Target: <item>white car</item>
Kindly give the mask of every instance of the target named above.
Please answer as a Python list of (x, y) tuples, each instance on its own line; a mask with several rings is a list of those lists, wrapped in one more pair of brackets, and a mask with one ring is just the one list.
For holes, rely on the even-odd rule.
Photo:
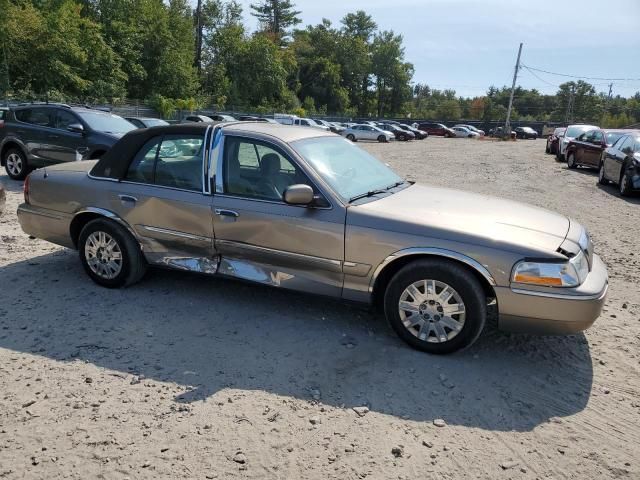
[(451, 128), (451, 130), (455, 133), (456, 137), (461, 138), (475, 138), (480, 137), (480, 134), (473, 131), (465, 127), (460, 126), (456, 126)]
[(360, 140), (371, 140), (385, 143), (395, 139), (395, 135), (391, 132), (386, 131), (378, 127), (364, 124), (358, 124), (350, 127), (341, 132), (341, 135), (354, 142)]
[(559, 138), (556, 156), (557, 160), (564, 161), (566, 149), (570, 141), (574, 139), (583, 133), (589, 130), (598, 129), (598, 126), (579, 124), (575, 125), (570, 125), (566, 128), (564, 136)]
[(468, 129), (472, 131), (473, 132), (477, 133), (481, 136), (483, 136), (485, 135), (485, 131), (482, 130), (475, 127), (476, 126), (465, 124), (458, 124), (460, 125), (455, 125), (455, 127), (463, 127)]

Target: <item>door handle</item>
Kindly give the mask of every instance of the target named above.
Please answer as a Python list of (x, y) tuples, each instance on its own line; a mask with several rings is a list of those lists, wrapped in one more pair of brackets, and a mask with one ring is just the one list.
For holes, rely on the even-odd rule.
[(236, 218), (240, 215), (237, 212), (229, 210), (221, 209), (215, 209), (215, 213), (218, 215), (223, 216)]
[(120, 194), (118, 196), (123, 203), (135, 203), (137, 202), (137, 198), (133, 197), (134, 196)]

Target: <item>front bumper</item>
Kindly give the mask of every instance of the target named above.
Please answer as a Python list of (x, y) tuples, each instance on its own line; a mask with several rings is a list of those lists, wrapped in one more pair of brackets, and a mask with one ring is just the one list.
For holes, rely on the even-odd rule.
[(529, 290), (507, 287), (495, 287), (499, 312), (498, 325), (500, 329), (515, 332), (555, 335), (578, 333), (588, 328), (593, 324), (600, 314), (605, 301), (608, 288), (608, 277), (606, 267), (602, 261), (597, 255), (593, 255), (593, 265), (591, 271), (582, 285), (576, 288), (566, 289)]

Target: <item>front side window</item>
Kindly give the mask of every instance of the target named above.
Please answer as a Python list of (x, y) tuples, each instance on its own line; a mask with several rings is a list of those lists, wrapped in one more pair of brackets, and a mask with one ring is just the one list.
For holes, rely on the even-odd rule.
[(203, 136), (167, 135), (163, 137), (156, 137), (148, 141), (136, 155), (130, 165), (126, 179), (132, 181), (195, 191), (202, 191), (202, 158)]
[(595, 130), (592, 134), (590, 141), (594, 143), (600, 144), (603, 142), (604, 138), (604, 137), (601, 131)]
[(631, 136), (627, 136), (622, 143), (620, 147), (620, 151), (627, 154), (631, 153), (633, 144), (634, 144), (634, 138)]
[(303, 172), (278, 149), (269, 144), (254, 140), (230, 136), (226, 138), (224, 148), (224, 190), (226, 194), (273, 201), (281, 201), (285, 190), (291, 185), (298, 184), (306, 184), (312, 186)]
[(386, 188), (397, 183), (402, 182), (402, 178), (384, 164), (364, 150), (342, 138), (332, 137), (319, 137), (295, 141), (292, 146), (336, 192), (345, 200), (378, 189)]
[(79, 121), (74, 115), (69, 112), (60, 110), (62, 111), (58, 111), (56, 118), (56, 128), (66, 130), (70, 125), (79, 123)]

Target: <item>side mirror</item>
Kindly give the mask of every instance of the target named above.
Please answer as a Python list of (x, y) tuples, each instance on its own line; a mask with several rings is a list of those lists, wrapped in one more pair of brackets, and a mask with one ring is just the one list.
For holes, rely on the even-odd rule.
[(292, 205), (307, 205), (311, 204), (314, 200), (314, 194), (313, 189), (309, 185), (303, 184), (296, 184), (288, 187), (285, 191), (283, 195), (283, 199), (285, 203)]
[(84, 128), (82, 124), (78, 123), (73, 123), (69, 125), (68, 124), (67, 130), (76, 133), (82, 133), (84, 132)]

